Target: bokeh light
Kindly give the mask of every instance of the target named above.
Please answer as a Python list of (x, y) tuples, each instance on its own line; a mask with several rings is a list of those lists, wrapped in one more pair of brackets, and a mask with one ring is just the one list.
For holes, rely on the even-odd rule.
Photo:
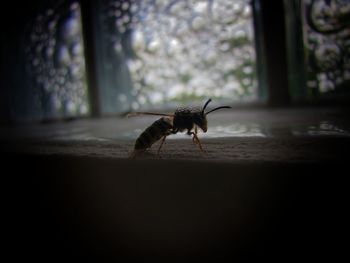
[(87, 95), (87, 89), (85, 77), (85, 64), (82, 34), (80, 7), (78, 3), (73, 1), (59, 3), (54, 7), (38, 15), (33, 22), (29, 36), (29, 42), (26, 49), (27, 67), (27, 72), (30, 77), (35, 95), (35, 100), (34, 105), (36, 105), (43, 118), (69, 117), (74, 116), (86, 115), (89, 110)]
[[(168, 0), (156, 1), (111, 1), (108, 16), (115, 20), (114, 24), (118, 34), (132, 34), (131, 47), (135, 55), (128, 57), (127, 65), (131, 75), (133, 85), (132, 90), (133, 101), (131, 107), (133, 109), (158, 105), (176, 105), (180, 102), (185, 103), (200, 102), (209, 97), (217, 101), (241, 102), (248, 101), (253, 101), (257, 99), (257, 83), (255, 73), (255, 56), (251, 8), (250, 1), (244, 0), (231, 1), (223, 0), (172, 1)], [(113, 38), (115, 48), (115, 52), (125, 52), (119, 38)]]

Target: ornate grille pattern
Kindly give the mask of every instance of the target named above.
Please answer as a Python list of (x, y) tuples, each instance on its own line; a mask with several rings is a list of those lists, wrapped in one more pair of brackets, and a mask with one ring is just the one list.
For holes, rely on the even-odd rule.
[(346, 90), (349, 92), (350, 74), (350, 2), (346, 0), (304, 0), (304, 14), (305, 24), (304, 29), (308, 68), (307, 85), (314, 93), (327, 93)]

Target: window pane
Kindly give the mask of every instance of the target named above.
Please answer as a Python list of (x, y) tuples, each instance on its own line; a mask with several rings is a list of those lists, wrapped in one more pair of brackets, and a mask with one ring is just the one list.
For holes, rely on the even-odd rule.
[(78, 116), (87, 114), (89, 110), (85, 77), (85, 66), (80, 13), (80, 7), (78, 3), (74, 1), (60, 1), (38, 14), (33, 21), (29, 23), (25, 41), (26, 75), (29, 80), (27, 84), (31, 93), (30, 100), (30, 104), (32, 115), (30, 118), (39, 119), (56, 118)]
[[(252, 13), (250, 1), (246, 0), (233, 1), (229, 0), (164, 1), (109, 1), (105, 5), (104, 30), (109, 30), (108, 44), (104, 47), (112, 46), (114, 54), (107, 57), (111, 66), (115, 68), (114, 74), (120, 76), (121, 71), (128, 71), (129, 79), (124, 76), (117, 79), (115, 84), (119, 89), (119, 93), (113, 96), (120, 110), (136, 110), (142, 108), (172, 106), (203, 101), (209, 97), (217, 101), (253, 101), (257, 99), (257, 82), (255, 76), (255, 55), (253, 35)], [(118, 60), (118, 66), (113, 65), (113, 59)], [(106, 90), (106, 86), (114, 86), (107, 83), (102, 88)], [(129, 90), (125, 89), (126, 85), (130, 85)], [(104, 99), (109, 100), (111, 95)], [(107, 74), (113, 74), (112, 70)]]
[(349, 92), (350, 70), (350, 2), (342, 0), (316, 0), (312, 1), (308, 0), (304, 0), (304, 24), (305, 42), (307, 57), (308, 68), (307, 83), (308, 89), (313, 93), (327, 93), (341, 91)]

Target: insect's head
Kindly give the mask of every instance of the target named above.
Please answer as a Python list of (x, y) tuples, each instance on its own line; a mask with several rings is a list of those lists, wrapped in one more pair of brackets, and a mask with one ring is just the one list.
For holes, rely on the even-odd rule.
[(203, 132), (207, 132), (207, 120), (206, 115), (208, 115), (210, 113), (219, 109), (226, 108), (232, 108), (229, 106), (221, 106), (213, 109), (207, 112), (205, 112), (205, 110), (208, 105), (211, 101), (211, 99), (209, 99), (204, 105), (201, 111), (199, 112), (194, 113), (193, 119), (194, 117), (194, 122)]

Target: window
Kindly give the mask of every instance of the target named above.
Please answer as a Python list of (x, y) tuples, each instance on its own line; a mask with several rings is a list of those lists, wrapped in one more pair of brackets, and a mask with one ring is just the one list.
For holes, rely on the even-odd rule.
[(350, 1), (336, 0), (329, 1), (321, 0), (315, 0), (311, 1), (303, 0), (304, 18), (304, 37), (307, 61), (307, 87), (314, 93), (324, 94), (347, 90), (350, 82)]
[(104, 113), (152, 108), (175, 107), (182, 104), (202, 103), (209, 96), (218, 102), (244, 102), (257, 100), (257, 82), (255, 76), (255, 55), (253, 34), (252, 13), (250, 2), (245, 0), (233, 1), (227, 0), (165, 1), (123, 1), (107, 0), (100, 3), (98, 39), (100, 39), (99, 58), (101, 64), (97, 67), (102, 68), (100, 87), (103, 91), (100, 102)]
[(84, 49), (81, 26), (81, 20), (80, 7), (78, 3), (74, 1), (59, 1), (59, 2), (38, 13), (32, 21), (28, 24), (24, 41), (25, 59), (27, 86), (30, 91), (30, 111), (32, 119), (48, 119), (86, 115), (89, 111), (87, 88), (85, 77), (85, 68)]
[(349, 57), (350, 51), (349, 39), (350, 33), (349, 29), (350, 23), (350, 2), (339, 0), (294, 0), (292, 1), (284, 1), (285, 5), (285, 10), (287, 34), (288, 62), (289, 91), (293, 101), (309, 101), (318, 102), (331, 100), (341, 102), (345, 97), (349, 95), (350, 67)]
[(47, 1), (41, 0), (33, 4), (28, 4), (15, 19), (16, 30), (13, 37), (1, 44), (12, 50), (7, 56), (3, 72), (8, 71), (10, 87), (1, 92), (6, 110), (10, 120), (20, 121), (43, 120), (120, 113), (135, 110), (174, 108), (182, 105), (201, 104), (209, 97), (213, 99), (213, 104), (265, 102), (269, 105), (285, 105), (299, 98), (315, 99), (323, 95), (347, 91), (350, 78), (349, 46), (350, 6), (349, 1), (339, 0), (268, 1), (258, 0), (120, 0), (79, 1), (75, 0)]

